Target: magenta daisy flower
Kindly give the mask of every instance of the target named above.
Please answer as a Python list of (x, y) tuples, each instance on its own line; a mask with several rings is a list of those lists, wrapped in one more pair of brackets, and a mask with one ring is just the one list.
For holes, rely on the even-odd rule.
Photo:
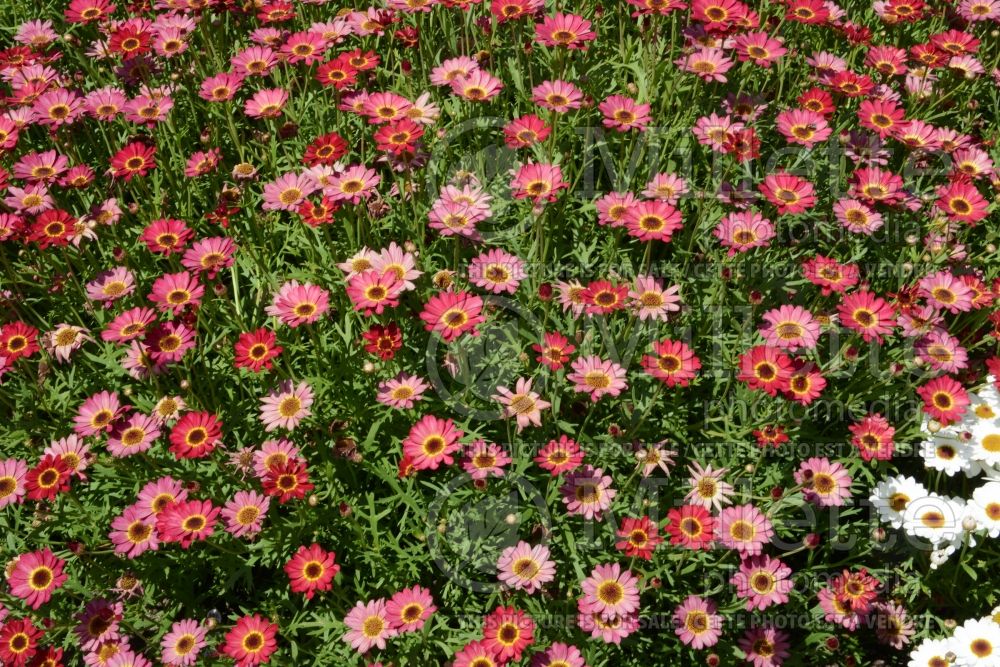
[(156, 530), (162, 542), (179, 542), (182, 549), (187, 549), (196, 541), (202, 541), (212, 535), (214, 526), (220, 510), (209, 501), (188, 500), (171, 503), (157, 516)]
[(503, 550), (497, 562), (498, 578), (505, 585), (516, 590), (522, 590), (529, 594), (533, 594), (555, 578), (555, 564), (550, 558), (550, 551), (546, 546), (538, 544), (533, 546), (526, 542), (522, 541), (517, 544)]
[(265, 431), (270, 432), (278, 428), (283, 428), (291, 431), (295, 429), (302, 420), (312, 414), (310, 408), (313, 403), (313, 393), (309, 385), (304, 381), (294, 385), (291, 380), (287, 380), (261, 400), (260, 419), (265, 427)]

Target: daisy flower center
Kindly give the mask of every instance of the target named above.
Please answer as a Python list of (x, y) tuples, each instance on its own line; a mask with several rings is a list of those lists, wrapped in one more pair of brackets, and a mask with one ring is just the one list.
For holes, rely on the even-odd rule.
[(540, 569), (537, 562), (533, 559), (529, 558), (523, 558), (516, 561), (513, 565), (512, 570), (519, 577), (525, 579), (533, 579), (538, 573)]
[(1000, 434), (992, 433), (983, 438), (981, 443), (983, 448), (987, 451), (992, 453), (996, 453), (1000, 452)]
[(283, 398), (278, 407), (279, 414), (283, 417), (288, 418), (292, 418), (298, 413), (301, 408), (301, 401), (298, 397), (290, 396), (290, 397)]
[(615, 581), (605, 581), (599, 587), (597, 593), (598, 598), (607, 605), (615, 605), (622, 601), (624, 597), (624, 589), (622, 585)]
[(611, 386), (611, 379), (605, 372), (598, 370), (587, 372), (584, 377), (584, 381), (587, 386), (596, 390), (605, 389)]
[(746, 521), (740, 520), (733, 523), (730, 527), (729, 532), (731, 537), (738, 541), (750, 541), (754, 538), (756, 531), (753, 525)]
[(379, 637), (385, 629), (385, 622), (380, 616), (370, 616), (364, 620), (362, 627), (362, 631), (366, 637), (371, 638)]
[(54, 576), (52, 570), (47, 567), (39, 567), (32, 571), (29, 578), (29, 585), (35, 590), (45, 590), (52, 583)]
[(254, 506), (245, 506), (238, 511), (236, 515), (236, 520), (239, 524), (246, 525), (254, 523), (260, 515), (260, 510)]

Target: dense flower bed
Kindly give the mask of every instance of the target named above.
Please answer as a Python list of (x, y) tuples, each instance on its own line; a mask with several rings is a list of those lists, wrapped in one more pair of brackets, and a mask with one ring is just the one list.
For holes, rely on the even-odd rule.
[(5, 4), (0, 77), (0, 519), (5, 581), (0, 582), (0, 666), (397, 665), (580, 667), (659, 665), (1000, 665), (1000, 548), (1000, 331), (996, 143), (1000, 129), (1000, 1), (668, 0), (389, 0), (372, 7), (314, 0), (58, 0)]

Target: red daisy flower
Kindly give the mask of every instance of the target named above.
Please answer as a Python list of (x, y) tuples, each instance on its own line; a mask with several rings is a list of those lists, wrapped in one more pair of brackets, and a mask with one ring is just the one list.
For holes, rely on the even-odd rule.
[(391, 322), (387, 325), (373, 325), (363, 334), (363, 338), (366, 342), (365, 349), (369, 353), (377, 356), (384, 361), (393, 359), (396, 353), (402, 346), (402, 334), (397, 324)]
[(282, 347), (276, 344), (277, 340), (274, 332), (266, 328), (260, 328), (254, 331), (242, 333), (234, 346), (235, 355), (234, 366), (238, 368), (246, 368), (256, 373), (273, 368), (272, 360), (278, 356), (283, 351)]
[(58, 494), (69, 490), (73, 470), (72, 471), (60, 456), (48, 455), (41, 459), (38, 465), (27, 472), (25, 479), (25, 486), (28, 498), (32, 500), (53, 500)]
[(666, 528), (670, 536), (670, 544), (696, 550), (710, 548), (713, 539), (715, 522), (711, 514), (705, 508), (695, 505), (685, 505), (679, 508), (671, 509), (668, 513), (668, 524)]
[(663, 538), (659, 536), (657, 527), (647, 515), (639, 518), (624, 518), (616, 534), (623, 539), (615, 543), (616, 548), (624, 552), (626, 556), (650, 560), (656, 546), (663, 542)]
[(156, 150), (155, 146), (148, 146), (141, 142), (132, 142), (117, 152), (111, 159), (111, 171), (113, 176), (129, 181), (136, 176), (145, 176), (148, 172), (156, 167), (155, 156)]
[(962, 418), (966, 411), (966, 407), (971, 403), (966, 391), (956, 380), (948, 376), (940, 376), (917, 388), (917, 392), (924, 401), (924, 411), (943, 425), (947, 425)]
[(745, 382), (750, 389), (760, 389), (772, 396), (776, 396), (780, 392), (788, 391), (789, 381), (792, 375), (792, 360), (786, 355), (776, 348), (761, 345), (753, 347), (741, 356), (739, 360), (740, 373), (738, 379)]
[(232, 629), (226, 634), (222, 652), (235, 661), (236, 667), (248, 667), (268, 662), (271, 655), (277, 649), (277, 642), (276, 638), (278, 626), (266, 618), (254, 613), (254, 615), (241, 617)]
[(221, 437), (221, 431), (222, 421), (215, 415), (208, 412), (189, 412), (184, 414), (171, 431), (169, 438), (171, 444), (169, 450), (179, 459), (205, 457), (214, 449)]
[(289, 577), (291, 591), (295, 593), (304, 593), (307, 599), (312, 599), (316, 591), (329, 591), (332, 587), (333, 580), (341, 567), (335, 563), (335, 553), (326, 551), (316, 543), (307, 547), (302, 545), (289, 561), (285, 564), (284, 569)]
[(263, 488), (265, 493), (278, 498), (279, 503), (283, 504), (292, 499), (302, 499), (308, 491), (313, 489), (314, 485), (310, 483), (306, 466), (300, 461), (290, 460), (269, 468), (262, 483)]

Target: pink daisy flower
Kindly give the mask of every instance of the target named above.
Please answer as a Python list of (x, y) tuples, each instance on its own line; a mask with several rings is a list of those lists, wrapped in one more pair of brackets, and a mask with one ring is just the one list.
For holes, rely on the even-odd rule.
[(303, 381), (296, 384), (287, 379), (261, 401), (260, 418), (265, 427), (266, 432), (275, 431), (278, 427), (291, 431), (295, 429), (302, 420), (312, 414), (310, 408), (313, 403), (313, 393), (309, 385)]
[(745, 660), (755, 667), (779, 667), (791, 654), (789, 650), (790, 645), (787, 633), (769, 625), (748, 630), (742, 638), (737, 642), (739, 647), (746, 655)]
[(521, 166), (515, 175), (510, 186), (514, 197), (518, 199), (531, 199), (537, 204), (543, 201), (551, 202), (556, 200), (559, 192), (570, 185), (564, 181), (561, 168), (555, 164), (542, 164), (530, 163)]
[(690, 595), (677, 607), (673, 615), (675, 627), (674, 631), (683, 644), (690, 646), (696, 650), (713, 646), (717, 643), (721, 635), (723, 621), (723, 617), (716, 613), (718, 607), (712, 599), (706, 600), (698, 596)]
[(611, 487), (612, 479), (609, 475), (605, 475), (601, 468), (595, 468), (589, 465), (585, 465), (577, 470), (572, 471), (567, 474), (563, 485), (560, 490), (563, 496), (563, 501), (569, 513), (581, 515), (588, 519), (599, 519), (603, 512), (609, 508), (617, 492)]
[(499, 249), (493, 249), (472, 259), (469, 266), (468, 275), (470, 281), (477, 286), (496, 294), (503, 293), (513, 294), (525, 276), (524, 267), (524, 262), (516, 256)]
[(378, 388), (377, 400), (381, 403), (397, 409), (411, 409), (416, 402), (422, 399), (424, 393), (429, 386), (423, 379), (418, 376), (401, 373), (395, 377), (381, 383)]
[(480, 69), (472, 72), (467, 75), (454, 79), (450, 85), (453, 92), (463, 98), (473, 102), (487, 102), (498, 95), (504, 86), (502, 81), (488, 72)]
[(189, 307), (195, 307), (199, 305), (204, 294), (204, 288), (200, 283), (195, 275), (187, 271), (171, 274), (165, 274), (154, 281), (151, 292), (148, 298), (163, 312), (169, 311), (175, 314)]
[(472, 332), (472, 335), (479, 335), (476, 326), (486, 320), (482, 315), (483, 302), (480, 297), (460, 291), (447, 291), (435, 295), (426, 303), (419, 317), (425, 322), (425, 330), (439, 333), (445, 342), (451, 342), (465, 332)]
[(949, 270), (941, 270), (923, 277), (918, 284), (918, 294), (928, 300), (932, 305), (955, 314), (972, 310), (973, 292), (963, 281), (956, 277)]
[(115, 268), (101, 273), (93, 280), (87, 283), (86, 288), (87, 295), (90, 299), (104, 303), (107, 308), (115, 301), (132, 293), (135, 288), (135, 280), (133, 275), (126, 267), (115, 267)]
[(221, 513), (226, 525), (226, 531), (236, 537), (253, 537), (262, 530), (262, 523), (269, 509), (270, 498), (254, 491), (239, 491), (224, 506)]
[(581, 108), (583, 101), (583, 94), (581, 90), (571, 83), (559, 80), (545, 81), (532, 89), (532, 101), (546, 109), (560, 113)]
[(808, 148), (828, 139), (832, 132), (825, 118), (820, 114), (812, 111), (801, 109), (791, 109), (778, 114), (776, 120), (777, 128), (789, 143), (804, 145)]
[(244, 111), (246, 115), (252, 118), (276, 118), (280, 116), (283, 109), (288, 100), (289, 96), (288, 92), (282, 88), (260, 89), (244, 104)]
[(636, 577), (629, 570), (623, 570), (618, 563), (597, 565), (581, 584), (584, 596), (579, 606), (583, 613), (600, 614), (605, 620), (639, 611), (639, 594)]
[(182, 549), (187, 549), (196, 541), (202, 541), (212, 535), (215, 523), (221, 508), (214, 507), (210, 501), (186, 500), (172, 502), (157, 516), (156, 525), (156, 530), (162, 542), (179, 542)]
[(411, 463), (416, 470), (437, 469), (441, 464), (450, 465), (454, 462), (452, 454), (461, 448), (460, 440), (465, 433), (455, 427), (451, 419), (440, 419), (432, 415), (426, 415), (412, 427), (407, 437), (403, 442), (403, 454), (410, 459)]
[(516, 382), (513, 392), (506, 387), (500, 386), (496, 388), (497, 393), (491, 397), (504, 406), (504, 417), (516, 417), (517, 429), (519, 433), (529, 425), (541, 426), (541, 411), (550, 407), (550, 403), (541, 399), (539, 395), (532, 391), (532, 379), (519, 378)]
[(386, 604), (385, 611), (392, 628), (399, 632), (415, 632), (421, 630), (429, 618), (437, 609), (430, 591), (420, 586), (414, 586), (395, 593)]
[(63, 570), (65, 561), (54, 555), (49, 548), (18, 555), (7, 579), (10, 594), (24, 601), (27, 606), (36, 610), (51, 599), (53, 592), (64, 585), (68, 577)]
[(643, 242), (650, 241), (659, 241), (666, 243), (670, 241), (673, 234), (683, 226), (681, 213), (673, 205), (661, 200), (651, 200), (637, 203), (629, 207), (623, 218), (624, 224), (629, 234)]
[(539, 450), (538, 455), (533, 458), (534, 462), (555, 477), (563, 472), (575, 470), (582, 464), (584, 454), (577, 443), (566, 435), (562, 435), (558, 440), (551, 440)]
[(806, 501), (823, 507), (842, 506), (851, 496), (850, 488), (852, 480), (845, 467), (838, 462), (830, 462), (826, 457), (813, 457), (803, 461), (794, 475), (795, 482), (803, 487), (803, 496)]
[(673, 62), (683, 71), (695, 74), (705, 81), (710, 82), (714, 81), (725, 83), (727, 79), (725, 73), (735, 64), (725, 54), (722, 49), (710, 47), (702, 47), (694, 52)]
[(538, 591), (547, 583), (555, 579), (555, 564), (550, 558), (550, 550), (543, 545), (531, 545), (526, 542), (522, 541), (517, 544), (503, 550), (497, 562), (498, 578), (505, 585), (516, 590), (522, 590), (530, 595)]
[(373, 170), (363, 165), (351, 165), (330, 180), (329, 186), (323, 191), (334, 201), (341, 201), (356, 204), (362, 200), (370, 198), (381, 181), (380, 176)]
[(480, 438), (471, 442), (467, 447), (461, 463), (464, 471), (475, 481), (485, 481), (489, 476), (501, 477), (505, 474), (504, 467), (511, 463), (511, 458), (501, 445), (487, 442)]
[(530, 667), (586, 667), (585, 661), (579, 650), (575, 646), (569, 645), (559, 642), (553, 642), (547, 649), (534, 655), (531, 662)]
[(17, 504), (21, 502), (26, 492), (25, 479), (29, 469), (26, 461), (19, 459), (0, 460), (0, 510), (11, 504)]
[(760, 555), (763, 545), (769, 542), (774, 534), (770, 520), (759, 510), (751, 504), (739, 505), (721, 510), (716, 526), (716, 538), (723, 547), (738, 551), (742, 555)]
[(161, 658), (164, 663), (172, 666), (187, 667), (196, 663), (200, 652), (207, 644), (206, 638), (208, 630), (197, 621), (189, 619), (185, 619), (172, 624), (170, 630), (163, 638), (160, 643), (161, 651)]
[(74, 431), (81, 436), (97, 435), (111, 430), (115, 421), (119, 418), (123, 409), (117, 393), (102, 391), (91, 396), (81, 405), (74, 418)]
[(402, 292), (404, 285), (398, 280), (395, 272), (387, 270), (383, 271), (373, 269), (355, 275), (348, 280), (347, 295), (351, 300), (355, 310), (362, 311), (368, 318), (374, 314), (382, 314), (387, 307), (394, 307), (398, 305), (398, 297)]
[(341, 638), (359, 653), (366, 653), (374, 647), (384, 650), (386, 646), (386, 640), (399, 633), (391, 624), (386, 609), (386, 601), (382, 598), (364, 603), (359, 600), (343, 621), (349, 630)]
[(649, 104), (641, 104), (630, 98), (619, 95), (612, 95), (599, 104), (598, 108), (604, 116), (602, 122), (604, 126), (622, 132), (634, 129), (641, 131), (645, 129), (651, 120), (650, 112), (651, 108)]
[(147, 451), (161, 434), (160, 423), (154, 417), (137, 412), (133, 412), (126, 420), (116, 422), (107, 443), (107, 447), (112, 456), (119, 457), (124, 457)]
[(589, 393), (592, 402), (596, 402), (605, 395), (616, 397), (627, 388), (626, 372), (623, 367), (611, 361), (602, 360), (595, 355), (577, 358), (571, 365), (573, 372), (567, 375), (567, 379), (574, 383), (574, 390), (579, 393)]
[(320, 287), (307, 283), (301, 284), (294, 279), (283, 284), (265, 311), (270, 316), (277, 317), (282, 322), (293, 328), (314, 322), (327, 312), (329, 305), (329, 293)]
[(633, 288), (629, 290), (628, 296), (631, 301), (631, 305), (640, 321), (652, 320), (661, 321), (667, 321), (670, 313), (680, 311), (680, 298), (678, 294), (680, 288), (677, 284), (664, 289), (659, 280), (651, 276), (640, 275), (635, 278)]
[(769, 345), (791, 350), (802, 349), (812, 349), (816, 347), (820, 330), (820, 326), (809, 311), (799, 306), (786, 305), (768, 311), (763, 314), (764, 323), (758, 330)]
[(581, 16), (570, 14), (557, 13), (552, 16), (548, 16), (535, 26), (536, 41), (545, 46), (552, 47), (563, 47), (571, 50), (576, 49), (586, 49), (589, 43), (597, 38), (593, 31), (591, 22)]
[(319, 185), (313, 176), (306, 172), (298, 173), (289, 172), (282, 175), (272, 182), (265, 184), (263, 192), (263, 202), (262, 209), (267, 210), (280, 210), (293, 212), (298, 210), (303, 201), (318, 189)]
[(788, 578), (793, 571), (780, 560), (766, 555), (748, 557), (740, 563), (739, 569), (730, 580), (737, 590), (738, 597), (746, 599), (746, 611), (762, 610), (774, 604), (783, 604), (789, 601), (788, 594), (795, 584)]
[(725, 216), (713, 230), (713, 235), (718, 238), (722, 246), (729, 248), (727, 255), (731, 257), (738, 253), (746, 252), (756, 247), (767, 247), (776, 235), (773, 223), (755, 211), (732, 212)]

